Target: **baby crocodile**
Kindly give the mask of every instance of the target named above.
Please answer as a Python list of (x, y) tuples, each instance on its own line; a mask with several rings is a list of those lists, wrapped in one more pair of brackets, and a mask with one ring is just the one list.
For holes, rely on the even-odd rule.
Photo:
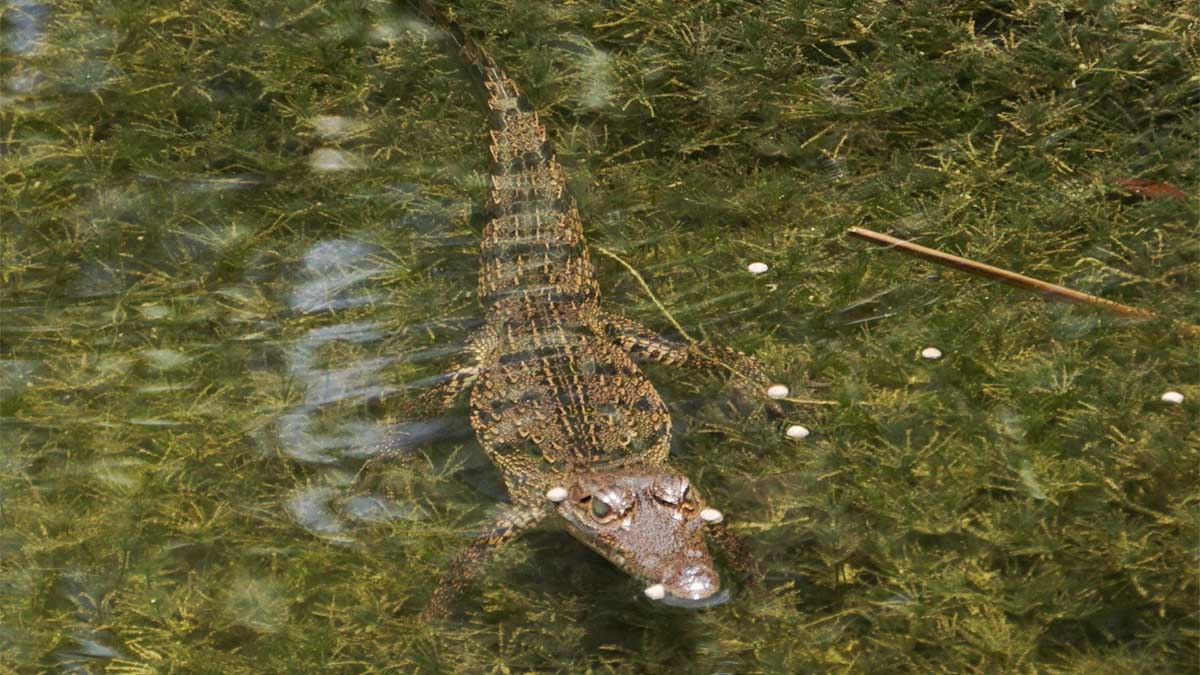
[[(730, 564), (749, 574), (755, 566), (739, 540), (684, 474), (668, 465), (671, 425), (667, 406), (635, 362), (635, 357), (672, 365), (722, 369), (760, 396), (767, 388), (758, 362), (734, 350), (665, 339), (635, 322), (603, 310), (574, 198), (567, 194), (565, 176), (539, 118), (492, 56), (438, 7), (424, 0), (417, 4), (423, 15), (452, 35), (464, 61), (482, 75), (492, 122), (489, 217), (483, 232), (478, 298), (487, 316), (482, 328), (469, 337), (463, 357), (417, 404), (417, 410), (432, 414), (450, 407), (457, 396), (469, 390), (471, 423), (484, 450), (501, 473), (512, 505), (454, 559), (432, 599), (426, 615), (441, 614), (477, 572), (486, 556), (553, 515), (572, 535), (644, 584), (647, 597), (683, 605), (708, 606), (727, 598), (705, 541), (706, 532), (723, 551)], [(381, 450), (384, 456), (397, 453), (401, 440), (392, 438)]]

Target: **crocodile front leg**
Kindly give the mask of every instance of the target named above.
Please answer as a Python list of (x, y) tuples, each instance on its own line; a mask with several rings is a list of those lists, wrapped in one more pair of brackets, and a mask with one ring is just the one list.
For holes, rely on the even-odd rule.
[(544, 506), (523, 507), (515, 506), (500, 516), (466, 548), (454, 558), (435, 591), (432, 600), (421, 615), (422, 620), (434, 619), (447, 613), (451, 604), (478, 574), (486, 560), (492, 553), (534, 527), (547, 515), (548, 511)]
[[(464, 357), (438, 379), (438, 383), (419, 397), (414, 402), (402, 407), (401, 414), (405, 419), (417, 419), (441, 416), (452, 407), (456, 399), (470, 388), (481, 372), (491, 364), (496, 350), (497, 341), (494, 332), (488, 325), (468, 337), (464, 350)], [(408, 455), (406, 451), (414, 445), (410, 431), (402, 425), (389, 431), (382, 440), (371, 451), (372, 461), (387, 461)]]
[[(719, 347), (701, 342), (689, 343), (668, 339), (634, 321), (621, 316), (606, 313), (601, 316), (600, 324), (603, 335), (614, 342), (634, 357), (668, 365), (722, 371), (729, 375), (738, 389), (749, 394), (752, 400), (761, 400), (767, 396), (767, 392), (771, 385), (765, 370), (757, 360), (729, 347)], [(782, 416), (782, 410), (773, 400), (765, 403), (771, 415)]]
[(434, 415), (439, 414), (450, 408), (458, 396), (469, 389), (482, 371), (492, 363), (499, 343), (495, 329), (486, 323), (482, 328), (471, 334), (467, 340), (463, 351), (464, 357), (442, 376), (438, 384), (420, 397), (412, 412), (421, 415)]
[(725, 521), (708, 525), (708, 533), (723, 555), (728, 566), (734, 570), (744, 583), (750, 586), (756, 586), (760, 584), (764, 576), (759, 562), (750, 551), (743, 538), (731, 529)]

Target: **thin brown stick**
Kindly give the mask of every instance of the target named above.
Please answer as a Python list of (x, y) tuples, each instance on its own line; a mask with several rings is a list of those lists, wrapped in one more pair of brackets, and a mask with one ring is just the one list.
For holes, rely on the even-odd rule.
[[(894, 247), (907, 254), (933, 262), (994, 279), (1013, 286), (1037, 291), (1058, 299), (1095, 306), (1123, 316), (1144, 319), (1158, 319), (1157, 315), (1151, 311), (1115, 302), (1046, 282), (1014, 272), (936, 250), (865, 228), (852, 227), (847, 229), (847, 234), (883, 246)], [(1181, 322), (1174, 322), (1175, 328), (1182, 334), (1193, 337), (1200, 337), (1200, 326)]]

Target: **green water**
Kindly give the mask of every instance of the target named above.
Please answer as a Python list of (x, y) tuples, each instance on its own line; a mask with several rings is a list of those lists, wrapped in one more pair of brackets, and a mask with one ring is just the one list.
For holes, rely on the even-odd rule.
[[(1195, 61), (1200, 15), (1185, 3), (654, 3), (461, 2), (456, 14), (493, 49), (541, 112), (567, 169), (590, 240), (633, 266), (688, 334), (753, 353), (795, 393), (787, 419), (814, 432), (798, 442), (758, 411), (728, 404), (733, 395), (717, 375), (648, 368), (674, 412), (675, 460), (726, 514), (768, 570), (762, 588), (738, 588), (730, 604), (700, 613), (653, 606), (630, 579), (553, 527), (505, 549), (441, 625), (417, 621), (447, 560), (498, 510), (503, 491), (457, 410), (442, 420), (396, 420), (394, 407), (445, 368), (481, 315), (474, 304), (475, 254), (488, 173), (482, 99), (443, 36), (405, 10), (383, 2), (172, 3), (9, 0), (0, 19), (0, 227), (0, 670), (26, 672), (1109, 673), (1196, 672), (1200, 549), (1200, 343), (1173, 330), (1171, 319), (1200, 323), (1200, 234), (1197, 199), (1143, 198), (1123, 180), (1167, 182), (1194, 197), (1198, 181)], [(1160, 321), (1132, 321), (1043, 299), (845, 238), (846, 226), (868, 226), (1159, 313)], [(595, 254), (607, 308), (673, 334), (675, 330), (624, 265)], [(368, 446), (395, 422), (409, 422), (427, 441), (409, 462), (360, 473)]]

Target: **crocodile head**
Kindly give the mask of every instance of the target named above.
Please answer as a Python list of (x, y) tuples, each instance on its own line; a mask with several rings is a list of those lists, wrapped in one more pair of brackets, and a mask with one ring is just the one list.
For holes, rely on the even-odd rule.
[(626, 572), (647, 583), (646, 595), (669, 604), (694, 607), (707, 607), (722, 603), (729, 595), (720, 593), (720, 580), (704, 539), (704, 526), (709, 522), (720, 522), (721, 513), (706, 507), (686, 476), (666, 466), (638, 464), (563, 476), (547, 494), (564, 520), (570, 533)]

